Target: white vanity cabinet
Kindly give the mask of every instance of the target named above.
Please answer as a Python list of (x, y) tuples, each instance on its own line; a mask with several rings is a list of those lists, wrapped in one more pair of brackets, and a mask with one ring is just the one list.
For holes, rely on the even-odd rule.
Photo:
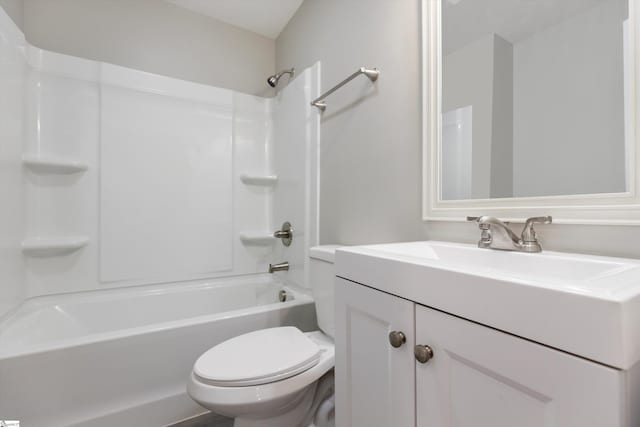
[[(336, 427), (392, 427), (413, 426), (415, 422), (415, 366), (413, 354), (414, 336), (414, 303), (409, 301), (338, 278), (336, 284), (336, 328), (335, 332), (336, 354), (336, 402), (340, 402), (336, 410)], [(388, 334), (394, 331), (405, 333), (406, 341), (396, 349), (389, 344)]]
[(424, 364), (416, 362), (416, 426), (423, 427), (620, 427), (625, 425), (622, 416), (624, 382), (622, 371), (611, 368), (459, 318), (423, 306), (415, 305), (415, 340), (417, 345), (428, 345), (433, 351), (433, 358)]
[[(552, 427), (631, 427), (624, 415), (626, 382), (624, 372), (432, 309), (372, 288), (338, 278), (336, 292), (336, 427)], [(389, 334), (394, 331), (403, 333), (407, 340), (396, 348), (391, 345)], [(427, 347), (433, 352), (433, 357), (425, 363), (420, 363), (413, 352), (417, 344), (423, 355), (428, 354)]]

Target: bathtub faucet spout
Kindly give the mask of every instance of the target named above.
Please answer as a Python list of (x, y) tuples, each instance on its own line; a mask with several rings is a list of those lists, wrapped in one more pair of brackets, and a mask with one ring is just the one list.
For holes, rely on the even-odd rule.
[(288, 271), (289, 269), (289, 263), (285, 261), (285, 262), (274, 264), (269, 264), (269, 273), (273, 273), (279, 271)]

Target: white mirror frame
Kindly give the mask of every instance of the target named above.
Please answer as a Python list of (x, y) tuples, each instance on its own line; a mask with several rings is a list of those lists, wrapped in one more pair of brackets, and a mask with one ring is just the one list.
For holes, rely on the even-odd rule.
[(547, 215), (552, 215), (555, 223), (619, 225), (640, 225), (640, 120), (640, 70), (638, 61), (640, 52), (640, 32), (638, 26), (640, 22), (640, 0), (629, 0), (628, 48), (631, 53), (629, 92), (633, 95), (628, 99), (631, 137), (633, 144), (628, 162), (632, 165), (630, 177), (630, 192), (623, 193), (492, 199), (462, 200), (440, 200), (440, 178), (441, 102), (441, 83), (442, 79), (441, 54), (441, 10), (442, 0), (422, 0), (422, 65), (423, 149), (423, 221), (465, 221), (466, 216), (490, 215), (514, 222), (523, 222), (527, 217)]

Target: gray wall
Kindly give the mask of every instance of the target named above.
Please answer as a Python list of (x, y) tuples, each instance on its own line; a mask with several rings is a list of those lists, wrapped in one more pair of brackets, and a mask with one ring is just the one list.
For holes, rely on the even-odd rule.
[(473, 107), (472, 141), (472, 191), (471, 198), (478, 199), (505, 197), (511, 197), (513, 193), (513, 169), (513, 54), (512, 45), (498, 35), (490, 34), (444, 56), (442, 68), (443, 80), (442, 110), (446, 112), (470, 105)]
[(442, 109), (444, 113), (470, 105), (473, 111), (472, 138), (472, 191), (471, 198), (478, 199), (511, 197), (513, 193), (512, 185), (513, 179), (512, 167), (513, 163), (513, 56), (512, 45), (498, 35), (490, 34), (444, 56), (442, 69), (443, 79)]
[[(24, 0), (24, 28), (28, 41), (37, 47), (62, 53), (124, 66), (150, 72), (253, 94), (270, 94), (265, 79), (275, 71), (275, 41), (259, 35), (186, 10), (159, 0)], [(10, 0), (0, 0), (4, 3)]]
[(23, 6), (23, 0), (0, 0), (0, 5), (5, 11), (22, 30), (23, 27), (23, 15), (24, 11)]
[(491, 193), (492, 149), (492, 131), (494, 76), (494, 42), (495, 36), (491, 34), (443, 57), (442, 72), (443, 76), (442, 101), (442, 109), (444, 113), (467, 106), (472, 105), (472, 191), (471, 198), (478, 199), (489, 198)]
[(325, 90), (362, 66), (381, 68), (381, 74), (374, 90), (367, 78), (361, 77), (330, 97), (321, 123), (321, 239), (323, 243), (338, 242), (349, 244), (419, 239), (424, 237), (421, 215), (421, 193), (420, 44), (420, 9), (418, 0), (306, 0), (277, 40), (276, 48), (277, 68), (292, 67), (302, 69), (320, 59), (322, 70), (321, 86)]
[(495, 34), (494, 38), (493, 71), (492, 128), (491, 159), (491, 198), (513, 197), (513, 59), (513, 45)]
[[(605, 2), (555, 26), (548, 28), (514, 44), (514, 185), (514, 194), (520, 197), (533, 196), (625, 192), (625, 156), (622, 21), (627, 9), (621, 0)], [(544, 165), (544, 174), (540, 174), (531, 164)]]
[[(421, 153), (420, 11), (419, 0), (307, 0), (277, 40), (276, 59), (277, 68), (292, 66), (303, 68), (318, 60), (322, 61), (322, 87), (326, 89), (362, 65), (379, 67), (382, 72), (375, 93), (363, 98), (367, 85), (366, 81), (355, 82), (329, 99), (321, 130), (321, 243), (361, 244), (387, 241), (420, 240), (426, 238), (470, 242), (478, 241), (479, 233), (476, 225), (464, 223), (424, 223), (421, 219)], [(547, 249), (602, 254), (640, 258), (640, 227), (551, 225), (540, 227), (540, 238)]]

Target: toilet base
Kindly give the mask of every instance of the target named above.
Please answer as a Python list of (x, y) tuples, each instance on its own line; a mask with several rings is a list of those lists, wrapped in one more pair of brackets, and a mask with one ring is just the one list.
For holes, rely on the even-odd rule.
[(316, 390), (316, 382), (300, 392), (300, 395), (285, 408), (281, 408), (272, 417), (265, 414), (261, 414), (267, 418), (254, 418), (236, 417), (234, 423), (234, 427), (299, 427), (305, 419), (313, 403)]
[(329, 427), (334, 425), (333, 403), (334, 395), (334, 378), (333, 371), (330, 371), (317, 382), (302, 392), (300, 397), (295, 399), (287, 408), (282, 408), (276, 416), (259, 419), (238, 417), (234, 420), (234, 427), (307, 427), (311, 426), (324, 427)]

